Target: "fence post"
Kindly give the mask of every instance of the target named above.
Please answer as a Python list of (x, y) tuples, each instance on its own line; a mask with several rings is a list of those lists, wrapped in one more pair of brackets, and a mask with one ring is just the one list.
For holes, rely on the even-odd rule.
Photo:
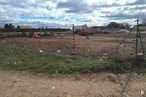
[(75, 37), (74, 28), (74, 24), (72, 25), (72, 29), (73, 41), (73, 53), (75, 54), (76, 53), (75, 44)]

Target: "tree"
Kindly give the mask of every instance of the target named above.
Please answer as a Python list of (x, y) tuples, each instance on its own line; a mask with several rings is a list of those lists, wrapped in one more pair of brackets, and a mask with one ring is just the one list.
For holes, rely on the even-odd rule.
[(17, 29), (20, 29), (20, 27), (21, 26), (17, 25)]
[(9, 24), (5, 24), (4, 27), (5, 29), (9, 28)]
[(107, 27), (107, 28), (112, 29), (118, 28), (119, 26), (119, 24), (115, 22), (112, 22), (108, 24)]
[(14, 29), (16, 27), (14, 25), (10, 24), (5, 24), (4, 27), (6, 29)]
[(130, 27), (131, 26), (127, 23), (120, 23), (112, 22), (108, 24), (107, 27), (107, 28), (112, 29), (129, 29)]

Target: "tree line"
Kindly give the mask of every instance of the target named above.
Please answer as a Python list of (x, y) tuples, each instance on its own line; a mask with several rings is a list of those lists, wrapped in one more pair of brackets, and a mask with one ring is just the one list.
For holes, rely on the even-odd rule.
[[(127, 23), (120, 23), (113, 22), (109, 23), (106, 27), (106, 28), (111, 29), (129, 29), (130, 27), (131, 26)], [(19, 29), (21, 27), (19, 25), (15, 27), (14, 25), (10, 23), (11, 24), (5, 24), (4, 27), (6, 29), (15, 29), (15, 28)]]
[(6, 29), (11, 29), (18, 28), (16, 29), (20, 28), (19, 24), (16, 28), (13, 24), (9, 23), (11, 24), (5, 24), (4, 27)]
[(110, 23), (106, 26), (106, 27), (110, 29), (129, 29), (130, 27), (131, 26), (127, 23), (120, 23), (112, 22)]

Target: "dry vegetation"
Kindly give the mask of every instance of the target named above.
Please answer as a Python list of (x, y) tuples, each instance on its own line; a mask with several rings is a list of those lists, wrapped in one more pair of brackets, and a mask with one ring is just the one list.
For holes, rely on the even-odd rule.
[[(76, 35), (75, 38), (75, 50), (77, 54), (82, 55), (87, 55), (102, 56), (111, 54), (111, 53), (116, 47), (119, 43), (124, 37), (127, 34), (109, 34), (105, 35), (103, 34), (99, 35), (90, 36), (87, 40), (85, 36), (80, 36)], [(42, 49), (48, 52), (57, 52), (58, 50), (63, 53), (72, 53), (73, 51), (73, 42), (71, 34), (66, 36), (52, 36), (48, 37), (34, 38), (12, 38), (4, 39), (0, 41), (1, 44), (9, 44), (18, 46), (23, 47), (32, 48), (36, 50), (38, 50)], [(124, 57), (130, 57), (128, 56), (132, 53), (134, 53), (134, 44), (132, 36), (133, 37), (134, 37), (132, 34), (131, 38), (127, 39), (124, 44), (121, 45), (119, 49), (120, 49), (123, 55), (123, 53), (125, 54)]]
[[(76, 55), (71, 55), (67, 54), (73, 52), (73, 41), (71, 35), (65, 36), (52, 36), (37, 38), (8, 38), (0, 40), (0, 83), (0, 97), (140, 97), (140, 90), (146, 91), (146, 74), (145, 76), (146, 69), (146, 65), (138, 68), (132, 72), (132, 75), (129, 74), (132, 64), (126, 60), (124, 63), (117, 63), (112, 60), (103, 60), (104, 57), (108, 57), (114, 49), (119, 43), (123, 38), (126, 34), (109, 34), (105, 35), (100, 35), (90, 36), (88, 40), (83, 36), (76, 35), (75, 38)], [(134, 43), (133, 39), (134, 35), (133, 35), (125, 41), (125, 43), (120, 46), (118, 51), (112, 53), (112, 55), (118, 59), (124, 59), (129, 58), (133, 56), (134, 48)], [(146, 38), (143, 34), (144, 44), (146, 47)], [(39, 53), (40, 49), (44, 51), (43, 53)], [(114, 71), (122, 71), (120, 73)], [(14, 69), (16, 71), (10, 71)], [(121, 64), (124, 65), (121, 67)]]

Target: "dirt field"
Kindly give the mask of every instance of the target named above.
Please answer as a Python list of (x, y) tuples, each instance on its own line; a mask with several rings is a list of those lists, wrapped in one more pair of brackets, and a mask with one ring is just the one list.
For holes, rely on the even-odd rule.
[(122, 93), (121, 92), (125, 83), (127, 79), (127, 75), (119, 75), (103, 73), (99, 74), (81, 75), (72, 75), (68, 76), (62, 75), (51, 76), (43, 75), (35, 75), (24, 72), (16, 72), (0, 71), (0, 97), (121, 97), (121, 94), (125, 95), (127, 95), (122, 97), (143, 97), (145, 96), (140, 96), (140, 91), (146, 91), (146, 75), (140, 75), (134, 74), (128, 85), (127, 90)]
[[(91, 74), (81, 75), (54, 75), (54, 76), (38, 74), (36, 75), (29, 73), (23, 72), (1, 71), (0, 72), (0, 97), (146, 97), (144, 96), (140, 96), (140, 92), (142, 93), (145, 91), (146, 94), (146, 75), (131, 74), (118, 74), (117, 75), (108, 73)], [(53, 36), (55, 37), (41, 37), (40, 39), (32, 38), (10, 38), (2, 39), (0, 40), (0, 44), (6, 44), (18, 46), (24, 48), (30, 48), (36, 50), (40, 51), (38, 50), (42, 49), (49, 52), (54, 52), (69, 53), (73, 52), (73, 45), (72, 36), (57, 36), (59, 37)], [(116, 47), (123, 38), (125, 35), (120, 34), (122, 35), (99, 35), (91, 36), (87, 40), (86, 37), (76, 35), (75, 40), (75, 45), (76, 53), (86, 55), (96, 55), (100, 56), (108, 54), (110, 54), (112, 50)], [(133, 38), (131, 37), (123, 44), (120, 47), (122, 54), (127, 54), (126, 57), (134, 50), (134, 45)], [(146, 45), (146, 40), (144, 40), (144, 44)], [(115, 54), (119, 57), (118, 53)]]
[[(89, 39), (85, 39), (87, 38), (84, 36), (75, 35), (75, 52), (78, 54), (83, 55), (91, 55), (102, 56), (111, 54), (111, 53), (119, 43), (124, 37), (127, 34), (104, 34), (102, 35), (98, 34), (100, 35), (89, 36)], [(32, 48), (39, 51), (41, 49), (42, 49), (49, 52), (58, 52), (58, 51), (62, 53), (71, 53), (74, 51), (73, 48), (74, 48), (72, 36), (70, 35), (66, 36), (57, 36), (43, 37), (36, 39), (38, 38), (8, 38), (0, 40), (0, 43), (3, 44), (7, 44), (14, 45), (22, 47)], [(135, 45), (133, 39), (134, 41), (133, 35), (132, 37), (127, 39), (124, 44), (123, 43), (120, 47), (120, 51), (121, 49), (122, 54), (127, 54), (124, 56), (128, 57), (130, 54), (134, 53), (134, 47)]]

